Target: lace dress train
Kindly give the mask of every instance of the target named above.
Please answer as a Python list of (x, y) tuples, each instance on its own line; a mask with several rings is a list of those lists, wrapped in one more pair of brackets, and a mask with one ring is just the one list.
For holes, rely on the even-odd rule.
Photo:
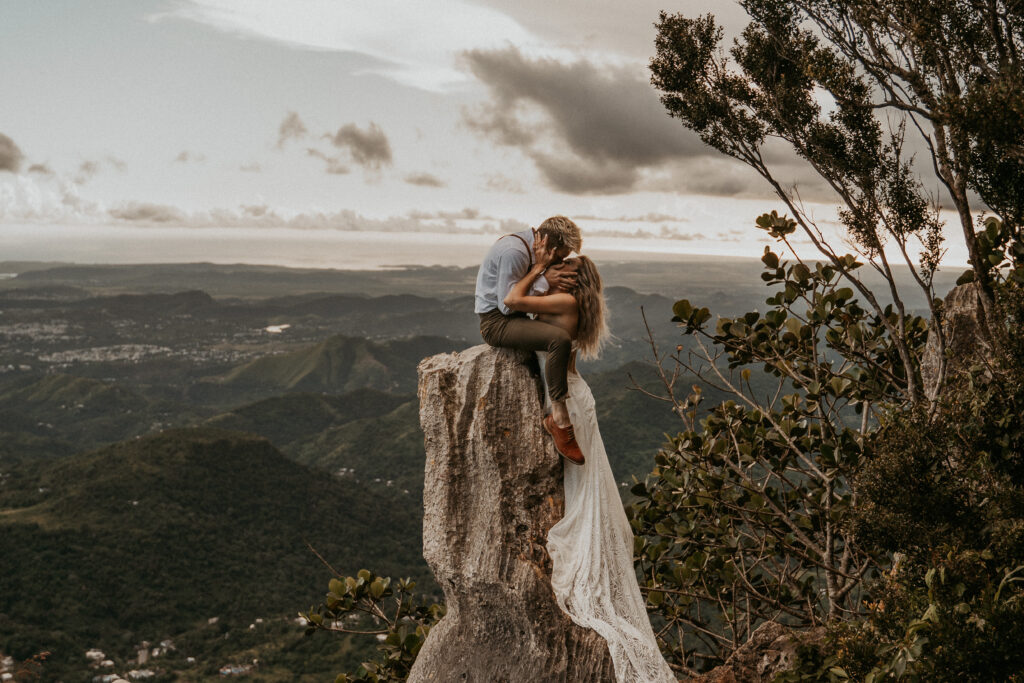
[[(585, 465), (564, 464), (565, 515), (549, 530), (547, 548), (553, 562), (552, 583), (557, 602), (576, 624), (594, 630), (607, 640), (618, 683), (675, 683), (677, 679), (660, 652), (637, 581), (633, 561), (634, 540), (599, 431), (594, 400), (588, 384), (577, 374), (570, 372), (567, 405), (577, 441), (586, 458)], [(543, 368), (544, 353), (539, 354)]]

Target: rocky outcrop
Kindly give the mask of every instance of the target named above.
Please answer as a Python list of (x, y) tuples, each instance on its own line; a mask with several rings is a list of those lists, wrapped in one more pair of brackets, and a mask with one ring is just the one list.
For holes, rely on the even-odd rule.
[(542, 386), (535, 360), (528, 354), (477, 346), (462, 352), (429, 357), (419, 365), (419, 402), (426, 449), (424, 501), (424, 556), (445, 595), (447, 615), (431, 630), (408, 679), (412, 683), (427, 681), (487, 683), (531, 681), (584, 683), (615, 680), (605, 640), (593, 632), (574, 625), (555, 603), (550, 581), (550, 561), (545, 548), (547, 532), (563, 513), (562, 463), (541, 426)]
[[(947, 295), (942, 306), (942, 327), (946, 350), (946, 379), (952, 379), (990, 353), (992, 342), (987, 325), (979, 287), (975, 282), (954, 287)], [(937, 393), (941, 359), (939, 339), (933, 328), (929, 335), (921, 363), (921, 372), (924, 390), (929, 399), (934, 399)]]
[(765, 622), (752, 632), (746, 643), (734, 652), (724, 665), (720, 666), (705, 674), (689, 680), (688, 683), (759, 683), (771, 681), (778, 674), (791, 668), (794, 663), (797, 650), (802, 645), (821, 644), (825, 634), (824, 626), (804, 631), (795, 631), (775, 622)]

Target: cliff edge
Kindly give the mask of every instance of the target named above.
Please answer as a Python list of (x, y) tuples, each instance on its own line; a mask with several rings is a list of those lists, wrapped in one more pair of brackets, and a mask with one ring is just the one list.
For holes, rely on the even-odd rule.
[(612, 663), (605, 641), (595, 632), (575, 626), (556, 604), (550, 582), (551, 566), (545, 547), (548, 529), (561, 518), (564, 503), (561, 460), (541, 426), (543, 391), (537, 366), (530, 354), (479, 345), (462, 352), (432, 356), (419, 364), (419, 399), (426, 454), (423, 533), (424, 556), (444, 593), (448, 614), (430, 631), (408, 679), (410, 683), (429, 681), (495, 683), (503, 681), (592, 682), (615, 680)]

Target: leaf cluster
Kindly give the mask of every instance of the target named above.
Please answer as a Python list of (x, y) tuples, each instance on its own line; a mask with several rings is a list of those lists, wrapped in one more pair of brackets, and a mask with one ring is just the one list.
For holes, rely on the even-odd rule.
[(431, 628), (444, 614), (445, 606), (430, 602), (414, 593), (416, 583), (407, 578), (394, 580), (390, 577), (379, 577), (364, 568), (354, 576), (340, 576), (331, 579), (324, 602), (299, 615), (307, 620), (306, 636), (322, 631), (370, 636), (379, 636), (378, 659), (365, 662), (354, 672), (339, 674), (335, 683), (381, 683), (406, 680), (417, 655)]
[(1024, 681), (1024, 652), (1019, 648), (1024, 636), (1024, 565), (1005, 567), (991, 551), (951, 550), (936, 554), (927, 562), (901, 561), (876, 581), (865, 619), (831, 625), (824, 647), (804, 647), (798, 653), (793, 668), (774, 679), (778, 683), (861, 680), (867, 683), (902, 680), (912, 683)]

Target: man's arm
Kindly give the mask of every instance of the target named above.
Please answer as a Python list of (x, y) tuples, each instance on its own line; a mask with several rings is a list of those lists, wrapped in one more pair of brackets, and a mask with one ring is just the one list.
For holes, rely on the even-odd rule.
[(548, 313), (561, 314), (567, 312), (576, 306), (576, 302), (572, 295), (565, 293), (559, 293), (543, 296), (531, 296), (529, 292), (534, 281), (540, 277), (545, 265), (534, 265), (523, 278), (513, 285), (512, 289), (506, 296), (503, 303), (511, 309), (516, 311), (530, 313)]

